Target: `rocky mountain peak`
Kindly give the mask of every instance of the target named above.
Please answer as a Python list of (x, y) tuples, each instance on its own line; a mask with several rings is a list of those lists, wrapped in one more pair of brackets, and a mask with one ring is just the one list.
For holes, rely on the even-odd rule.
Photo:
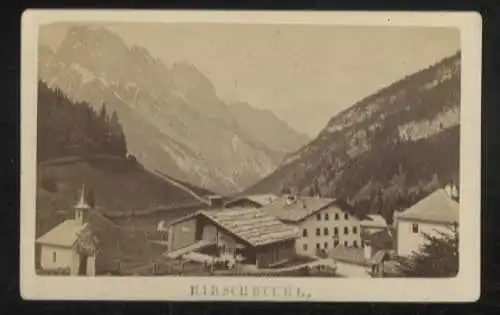
[(120, 37), (107, 29), (77, 26), (72, 28), (53, 57), (47, 52), (40, 50), (39, 67), (39, 77), (52, 88), (58, 87), (72, 100), (84, 101), (99, 109), (104, 102), (109, 111), (116, 111), (124, 129), (128, 150), (147, 168), (159, 170), (173, 177), (220, 192), (240, 190), (271, 172), (288, 152), (295, 151), (308, 140), (273, 115), (246, 106), (240, 111), (234, 110), (218, 97), (214, 85), (194, 64), (181, 61), (168, 66), (143, 47), (128, 47)]
[(123, 40), (119, 36), (104, 28), (91, 28), (84, 26), (74, 26), (68, 30), (67, 35), (56, 52), (59, 60), (69, 63), (76, 63), (92, 72), (97, 74), (109, 72), (110, 69), (120, 57), (128, 53), (128, 48)]

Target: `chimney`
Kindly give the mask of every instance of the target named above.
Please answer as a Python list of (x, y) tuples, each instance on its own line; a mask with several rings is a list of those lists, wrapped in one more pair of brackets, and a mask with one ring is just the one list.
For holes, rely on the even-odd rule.
[(86, 222), (87, 221), (88, 213), (91, 208), (88, 204), (85, 199), (86, 198), (85, 193), (85, 185), (82, 185), (82, 187), (79, 202), (74, 206), (75, 210), (75, 221), (79, 226), (83, 226)]
[(371, 245), (369, 241), (365, 241), (363, 244), (363, 248), (364, 258), (366, 260), (370, 260), (372, 257), (372, 249)]
[(297, 201), (297, 199), (296, 195), (290, 194), (289, 196), (288, 194), (286, 201), (286, 205), (291, 205)]
[(208, 197), (209, 205), (210, 208), (213, 209), (219, 208), (223, 208), (223, 199), (221, 196), (217, 195), (212, 195)]

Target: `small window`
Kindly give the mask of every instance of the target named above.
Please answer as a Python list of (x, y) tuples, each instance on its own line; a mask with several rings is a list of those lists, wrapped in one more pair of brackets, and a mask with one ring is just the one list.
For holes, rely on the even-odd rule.
[(348, 227), (344, 227), (344, 235), (347, 235), (349, 232)]
[(355, 225), (353, 228), (353, 234), (357, 234), (357, 228)]
[(335, 213), (334, 218), (335, 220), (339, 220), (339, 214), (337, 213)]
[(345, 213), (344, 216), (345, 220), (349, 220), (349, 217), (348, 213)]
[(308, 249), (308, 245), (307, 244), (303, 244), (302, 248), (303, 246), (303, 251), (307, 251)]
[(327, 213), (325, 213), (324, 218), (325, 221), (328, 221), (329, 219), (329, 214)]
[(328, 242), (325, 242), (324, 244), (324, 248), (327, 249), (328, 249)]
[(329, 235), (329, 229), (328, 228), (324, 228), (324, 235), (327, 236)]
[(303, 229), (302, 237), (303, 235), (303, 237), (307, 237), (308, 236), (308, 232), (307, 229)]
[(320, 243), (316, 243), (316, 248), (319, 249), (320, 249)]
[(316, 218), (319, 222), (321, 219), (321, 214), (318, 213), (316, 216)]
[(418, 224), (414, 223), (412, 225), (412, 232), (415, 233), (419, 233), (419, 228)]
[(348, 242), (346, 241), (344, 241), (344, 246), (347, 247), (348, 246)]
[(358, 248), (358, 245), (356, 240), (353, 241), (353, 246), (356, 248)]
[(56, 252), (53, 252), (52, 257), (53, 262), (56, 262), (57, 258), (57, 256)]
[(316, 228), (316, 236), (320, 236), (320, 228)]
[(339, 231), (338, 227), (334, 227), (334, 235), (338, 236), (339, 232)]
[(337, 247), (339, 245), (339, 241), (337, 240), (335, 240), (334, 243), (334, 247)]

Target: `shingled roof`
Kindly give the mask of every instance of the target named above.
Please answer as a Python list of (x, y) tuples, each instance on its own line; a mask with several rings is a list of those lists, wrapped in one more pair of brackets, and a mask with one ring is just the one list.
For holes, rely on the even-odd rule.
[(317, 212), (324, 209), (333, 204), (338, 204), (343, 210), (347, 211), (352, 215), (357, 216), (352, 210), (352, 208), (346, 203), (340, 200), (332, 198), (308, 197), (303, 196), (297, 197), (292, 201), (290, 201), (289, 196), (284, 196), (261, 208), (264, 211), (268, 214), (276, 217), (283, 221), (298, 222), (303, 220)]
[(361, 227), (372, 228), (387, 228), (388, 226), (386, 221), (381, 215), (377, 214), (368, 214), (360, 223)]
[(274, 201), (279, 198), (275, 195), (271, 194), (255, 194), (257, 195), (252, 195), (242, 196), (235, 198), (227, 202), (226, 205), (228, 205), (234, 203), (238, 201), (245, 200), (245, 199), (258, 204), (262, 206), (264, 206)]
[(446, 193), (444, 189), (439, 189), (414, 205), (405, 211), (397, 215), (397, 219), (410, 220), (419, 220), (438, 223), (458, 223), (459, 219), (459, 204)]
[(208, 219), (221, 228), (231, 234), (240, 239), (249, 245), (256, 247), (274, 243), (299, 237), (299, 232), (297, 228), (293, 226), (285, 224), (275, 217), (268, 214), (260, 209), (238, 208), (230, 208), (232, 209), (198, 211), (197, 213), (188, 215), (169, 224), (172, 225), (191, 218), (202, 216)]

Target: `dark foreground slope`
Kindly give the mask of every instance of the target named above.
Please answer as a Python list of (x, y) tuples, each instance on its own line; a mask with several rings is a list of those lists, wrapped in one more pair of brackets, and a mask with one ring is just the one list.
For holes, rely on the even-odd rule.
[[(138, 212), (159, 207), (172, 208), (201, 202), (187, 191), (169, 183), (159, 176), (143, 169), (139, 164), (133, 164), (127, 160), (108, 157), (97, 157), (85, 160), (77, 159), (63, 159), (49, 163), (43, 163), (38, 166), (37, 226), (37, 234), (43, 233), (65, 219), (73, 215), (73, 208), (80, 190), (84, 183), (88, 193), (94, 195), (88, 199), (94, 199), (96, 211), (103, 213), (129, 213)], [(203, 198), (211, 192), (190, 185), (190, 190)]]

